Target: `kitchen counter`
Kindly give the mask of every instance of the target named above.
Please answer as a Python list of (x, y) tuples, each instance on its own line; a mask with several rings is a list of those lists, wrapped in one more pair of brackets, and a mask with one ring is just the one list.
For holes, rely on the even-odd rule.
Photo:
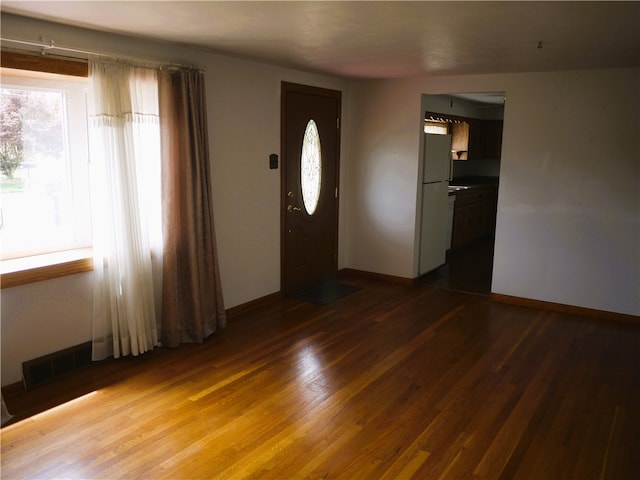
[(448, 192), (449, 196), (455, 195), (459, 192), (472, 188), (471, 186), (467, 186), (449, 185), (448, 188)]
[(474, 192), (481, 190), (488, 190), (493, 191), (497, 189), (497, 184), (476, 184), (466, 185), (457, 183), (453, 183), (448, 186), (448, 191), (449, 195), (454, 195), (467, 192), (469, 193)]
[(494, 185), (498, 185), (499, 181), (499, 177), (493, 176), (464, 176), (460, 177), (455, 177), (449, 182), (451, 186), (471, 186)]

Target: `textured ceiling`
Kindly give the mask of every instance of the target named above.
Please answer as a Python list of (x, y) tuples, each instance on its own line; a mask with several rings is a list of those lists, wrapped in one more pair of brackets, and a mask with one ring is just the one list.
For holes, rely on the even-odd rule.
[(640, 2), (481, 2), (388, 2), (332, 1), (316, 2), (124, 1), (62, 1), (35, 2), (2, 0), (1, 11), (81, 27), (166, 41), (300, 69), (345, 77), (368, 78), (385, 78), (427, 75), (517, 72), (640, 66)]

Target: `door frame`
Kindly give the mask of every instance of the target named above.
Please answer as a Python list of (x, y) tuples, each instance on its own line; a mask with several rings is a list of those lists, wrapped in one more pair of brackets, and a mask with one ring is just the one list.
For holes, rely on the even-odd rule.
[(281, 273), (280, 288), (281, 292), (285, 292), (286, 272), (285, 264), (286, 248), (286, 208), (287, 202), (286, 175), (289, 162), (298, 160), (286, 158), (286, 98), (288, 92), (292, 92), (334, 98), (338, 101), (335, 162), (335, 179), (336, 197), (334, 213), (335, 225), (334, 239), (336, 256), (333, 274), (337, 276), (339, 251), (339, 225), (340, 173), (341, 134), (342, 126), (342, 91), (282, 81), (281, 86), (281, 117), (280, 134), (281, 170), (280, 181), (280, 241), (281, 245), (280, 266)]

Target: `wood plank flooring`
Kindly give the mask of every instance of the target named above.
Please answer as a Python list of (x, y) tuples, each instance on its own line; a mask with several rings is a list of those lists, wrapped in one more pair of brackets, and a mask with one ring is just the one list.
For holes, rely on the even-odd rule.
[(174, 350), (160, 348), (139, 357), (101, 363), (7, 401), (11, 411), (23, 419), (1, 429), (1, 478), (168, 479), (303, 479), (625, 479), (640, 478), (640, 327), (492, 303), (487, 298), (421, 284), (411, 287), (349, 277), (343, 280), (363, 288), (331, 305), (321, 306), (286, 299), (231, 319), (227, 328), (201, 345), (186, 345)]

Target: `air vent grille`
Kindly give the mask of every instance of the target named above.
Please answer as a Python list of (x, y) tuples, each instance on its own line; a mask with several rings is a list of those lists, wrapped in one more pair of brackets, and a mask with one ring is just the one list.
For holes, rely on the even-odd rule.
[(91, 342), (87, 342), (69, 348), (27, 361), (23, 363), (23, 378), (25, 389), (28, 390), (32, 388), (49, 382), (53, 380), (90, 364), (91, 362)]

